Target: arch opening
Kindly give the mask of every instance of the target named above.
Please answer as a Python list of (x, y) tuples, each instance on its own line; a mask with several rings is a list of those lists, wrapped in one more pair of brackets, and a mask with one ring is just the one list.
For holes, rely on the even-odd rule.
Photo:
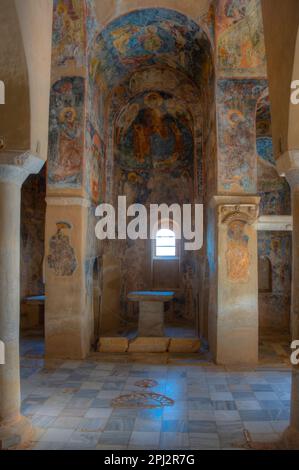
[[(92, 79), (95, 92), (100, 132), (104, 139), (105, 155), (102, 198), (115, 205), (119, 195), (127, 196), (127, 206), (135, 203), (142, 204), (147, 208), (152, 204), (179, 205), (201, 203), (207, 198), (207, 172), (211, 171), (205, 161), (204, 153), (210, 153), (210, 164), (213, 158), (213, 150), (214, 94), (214, 71), (211, 44), (204, 30), (196, 23), (177, 11), (160, 8), (137, 10), (114, 20), (96, 37), (92, 54), (93, 72)], [(158, 259), (153, 258), (152, 240), (123, 241), (117, 248), (113, 243), (106, 243), (104, 251), (122, 260), (120, 272), (120, 307), (122, 322), (126, 325), (136, 325), (139, 313), (128, 305), (127, 298), (129, 292), (139, 290), (175, 289), (174, 309), (168, 316), (171, 322), (177, 321), (194, 329), (199, 323), (199, 279), (203, 252), (186, 252), (181, 247), (181, 241), (177, 240), (176, 249), (180, 256), (172, 259), (173, 265), (162, 266)]]

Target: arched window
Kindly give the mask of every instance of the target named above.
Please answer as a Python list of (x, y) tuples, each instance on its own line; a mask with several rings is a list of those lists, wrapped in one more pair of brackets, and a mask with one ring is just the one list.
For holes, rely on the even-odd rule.
[(161, 229), (156, 233), (155, 242), (155, 258), (173, 258), (177, 256), (176, 242), (176, 238), (175, 234), (172, 230), (166, 229)]

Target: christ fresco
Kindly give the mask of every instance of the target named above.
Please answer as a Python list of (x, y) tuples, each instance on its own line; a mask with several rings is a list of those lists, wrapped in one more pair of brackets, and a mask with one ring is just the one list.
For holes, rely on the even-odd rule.
[(188, 166), (193, 159), (193, 136), (190, 120), (187, 115), (187, 111), (175, 106), (171, 97), (156, 93), (149, 93), (141, 100), (130, 107), (126, 116), (122, 117), (120, 127), (117, 129), (116, 138), (118, 146), (117, 154), (121, 167), (135, 169), (170, 169), (172, 170)]

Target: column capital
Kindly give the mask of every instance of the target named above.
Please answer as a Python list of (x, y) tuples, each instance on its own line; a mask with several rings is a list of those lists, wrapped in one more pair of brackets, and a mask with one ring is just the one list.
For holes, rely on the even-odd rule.
[(240, 221), (250, 225), (254, 224), (257, 220), (259, 211), (259, 206), (255, 204), (241, 204), (237, 205), (229, 204), (226, 204), (218, 206), (218, 211), (221, 223), (228, 225), (234, 221)]
[(259, 206), (260, 202), (260, 196), (241, 194), (243, 195), (232, 195), (228, 194), (226, 195), (215, 195), (210, 199), (209, 203), (210, 207), (215, 208), (219, 206), (233, 205), (234, 206), (245, 206), (252, 205)]
[(9, 151), (5, 151), (0, 153), (0, 183), (12, 183), (21, 186), (30, 174), (37, 174), (41, 169), (44, 165), (45, 161), (34, 155), (29, 151), (24, 151), (13, 150)]
[(299, 189), (299, 149), (292, 149), (294, 150), (289, 150), (282, 154), (278, 159), (276, 163), (278, 172), (281, 176), (285, 177), (290, 185), (292, 190)]
[(48, 206), (79, 206), (87, 208), (91, 207), (91, 201), (88, 199), (83, 197), (77, 196), (78, 197), (70, 196), (54, 196), (48, 195), (46, 198), (46, 202)]

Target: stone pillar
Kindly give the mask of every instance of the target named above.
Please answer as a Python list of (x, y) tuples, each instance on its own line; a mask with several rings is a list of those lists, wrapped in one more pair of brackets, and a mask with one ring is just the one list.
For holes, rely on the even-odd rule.
[(19, 336), (20, 314), (20, 288), (19, 284), (20, 270), (20, 213), (21, 187), (23, 183), (30, 174), (39, 172), (44, 162), (28, 153), (22, 154), (15, 152), (0, 153), (0, 217), (1, 223), (0, 240), (0, 340), (4, 343), (5, 353), (5, 363), (0, 366), (0, 449), (6, 449), (23, 443), (30, 436), (31, 426), (28, 420), (20, 415), (20, 379)]
[(164, 337), (164, 302), (140, 301), (139, 304), (139, 310), (138, 333), (138, 337)]
[(229, 365), (238, 364), (253, 364), (258, 362), (258, 279), (257, 256), (257, 222), (259, 202), (259, 197), (241, 196), (218, 196), (214, 197), (215, 215), (216, 253), (216, 274), (214, 282), (216, 282), (214, 310), (211, 314), (215, 317), (210, 323), (212, 330), (209, 334), (215, 360), (219, 364)]
[(295, 171), (288, 172), (286, 176), (291, 188), (292, 198), (293, 229), (292, 246), (292, 292), (291, 315), (291, 335), (293, 340), (299, 340), (299, 168)]
[[(299, 340), (299, 149), (287, 152), (280, 157), (277, 162), (277, 167), (281, 176), (285, 176), (290, 185), (292, 194), (293, 235), (292, 248), (292, 292), (291, 315), (291, 332), (292, 340)], [(292, 374), (291, 409), (291, 414), (290, 425), (285, 434), (283, 439), (286, 447), (299, 449), (299, 366), (294, 366)]]
[(90, 208), (90, 200), (80, 197), (47, 196), (46, 229), (45, 264), (46, 281), (45, 332), (46, 358), (84, 359), (90, 351), (92, 339), (92, 320), (88, 302), (92, 297), (93, 280), (86, 255), (88, 247), (93, 241), (95, 225), (90, 225), (90, 234), (88, 228)]

